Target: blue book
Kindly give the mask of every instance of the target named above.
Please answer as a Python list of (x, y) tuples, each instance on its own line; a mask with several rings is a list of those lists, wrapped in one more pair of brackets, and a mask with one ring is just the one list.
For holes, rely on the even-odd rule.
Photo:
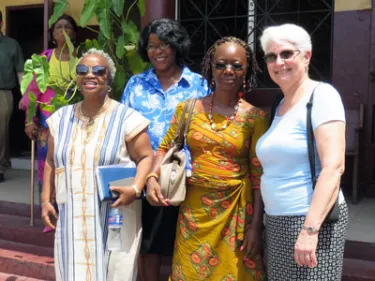
[(136, 174), (136, 169), (135, 165), (133, 166), (125, 165), (122, 163), (120, 164), (104, 166), (98, 166), (96, 172), (97, 184), (98, 188), (99, 198), (102, 201), (107, 201), (115, 199), (119, 196), (117, 196), (111, 192), (110, 187), (111, 182), (119, 181), (120, 180), (124, 180), (128, 178), (134, 178)]

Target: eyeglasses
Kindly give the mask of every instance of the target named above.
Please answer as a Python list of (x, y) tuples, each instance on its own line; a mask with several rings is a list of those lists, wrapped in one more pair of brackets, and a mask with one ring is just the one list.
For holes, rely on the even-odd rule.
[(276, 61), (278, 56), (280, 57), (280, 59), (284, 61), (285, 60), (291, 59), (296, 53), (300, 53), (300, 51), (298, 50), (285, 50), (281, 52), (278, 55), (274, 53), (270, 53), (265, 55), (264, 58), (265, 62), (268, 63), (272, 63)]
[(104, 77), (107, 72), (107, 68), (104, 66), (100, 66), (100, 65), (92, 67), (91, 67), (84, 65), (80, 64), (76, 66), (76, 72), (77, 76), (85, 76), (90, 72), (95, 76), (100, 77)]
[(63, 29), (68, 30), (73, 30), (73, 27), (70, 25), (56, 25), (54, 28), (54, 30), (59, 30)]
[(157, 46), (152, 45), (148, 45), (146, 48), (146, 50), (149, 52), (153, 52), (157, 50), (157, 49), (161, 50), (165, 50), (170, 47), (170, 44), (164, 43), (161, 44)]
[(244, 68), (242, 64), (232, 64), (218, 63), (214, 63), (216, 64), (212, 64), (214, 65), (215, 69), (220, 70), (224, 70), (229, 67), (234, 71), (240, 71), (244, 69)]

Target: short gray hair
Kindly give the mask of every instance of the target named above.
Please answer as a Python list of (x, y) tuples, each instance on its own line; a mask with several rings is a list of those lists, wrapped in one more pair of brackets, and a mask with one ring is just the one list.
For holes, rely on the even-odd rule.
[(261, 45), (264, 52), (267, 53), (269, 42), (275, 42), (279, 43), (285, 41), (290, 43), (296, 46), (296, 48), (304, 54), (307, 51), (311, 51), (312, 49), (311, 37), (305, 29), (300, 26), (293, 24), (282, 24), (282, 25), (267, 27), (263, 32), (260, 38)]
[(95, 48), (92, 48), (85, 52), (79, 60), (77, 64), (81, 64), (80, 63), (84, 57), (85, 58), (88, 55), (98, 55), (104, 58), (107, 62), (109, 66), (109, 72), (111, 79), (111, 81), (114, 81), (114, 79), (116, 72), (116, 68), (114, 62), (110, 56), (110, 55), (103, 51), (104, 50), (99, 50)]

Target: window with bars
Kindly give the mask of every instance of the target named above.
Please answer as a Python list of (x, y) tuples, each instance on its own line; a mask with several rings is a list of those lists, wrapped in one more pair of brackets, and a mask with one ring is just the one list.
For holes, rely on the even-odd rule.
[(313, 45), (313, 54), (309, 69), (312, 79), (331, 81), (332, 57), (332, 47), (333, 17), (334, 11), (333, 0), (177, 0), (178, 14), (178, 19), (187, 30), (191, 37), (193, 44), (190, 57), (192, 61), (191, 69), (200, 73), (202, 58), (209, 47), (218, 39), (225, 36), (233, 36), (246, 40), (256, 53), (257, 60), (262, 71), (258, 76), (258, 88), (272, 88), (277, 87), (271, 80), (267, 72), (265, 63), (263, 61), (263, 54), (258, 40), (264, 27), (285, 23), (294, 23), (302, 26), (311, 34)]

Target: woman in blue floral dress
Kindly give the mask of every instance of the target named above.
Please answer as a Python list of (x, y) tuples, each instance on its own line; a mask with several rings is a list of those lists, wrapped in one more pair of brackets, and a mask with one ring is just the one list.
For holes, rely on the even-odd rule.
[[(138, 46), (138, 52), (144, 61), (152, 64), (152, 68), (142, 73), (131, 77), (123, 93), (122, 102), (139, 112), (150, 121), (148, 130), (153, 150), (157, 150), (166, 133), (178, 103), (191, 98), (200, 98), (208, 94), (207, 85), (200, 75), (191, 71), (185, 64), (191, 44), (187, 31), (177, 22), (169, 19), (160, 19), (152, 22), (142, 31)], [(178, 208), (170, 206), (165, 208), (152, 206), (144, 199), (142, 211), (143, 235), (140, 262), (140, 276), (142, 281), (158, 281), (161, 262), (161, 256), (172, 256), (177, 218)], [(157, 175), (150, 174), (149, 178)]]

